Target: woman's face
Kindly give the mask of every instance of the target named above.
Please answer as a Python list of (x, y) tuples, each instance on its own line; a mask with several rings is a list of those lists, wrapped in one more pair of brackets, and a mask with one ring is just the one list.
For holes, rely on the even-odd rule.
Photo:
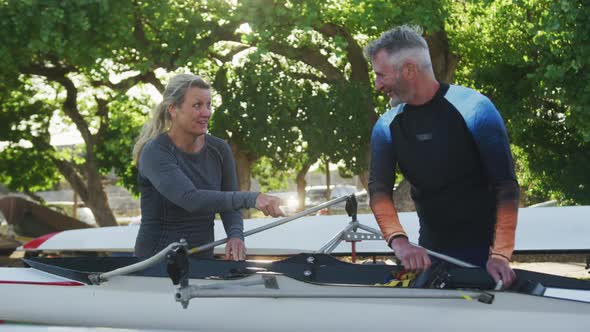
[(178, 107), (172, 106), (169, 110), (172, 120), (172, 126), (176, 129), (188, 134), (195, 136), (206, 135), (208, 127), (208, 122), (212, 112), (211, 107), (211, 93), (209, 89), (203, 89), (195, 87), (191, 87), (187, 89), (183, 103)]

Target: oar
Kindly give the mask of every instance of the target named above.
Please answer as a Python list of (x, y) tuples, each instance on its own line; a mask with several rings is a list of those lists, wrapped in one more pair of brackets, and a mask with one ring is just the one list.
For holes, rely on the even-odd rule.
[[(325, 202), (316, 206), (300, 212), (293, 215), (273, 222), (245, 232), (244, 231), (243, 236), (246, 237), (283, 224), (318, 211), (336, 204), (347, 200), (349, 196), (343, 196), (338, 198)], [(225, 238), (197, 247), (188, 250), (188, 254), (193, 254), (224, 244), (228, 242), (229, 238)]]
[[(94, 273), (89, 275), (90, 283), (97, 284), (106, 281), (115, 276), (125, 275), (131, 273), (144, 269), (158, 263), (161, 260), (165, 258), (169, 251), (180, 246), (186, 245), (186, 242), (182, 241), (172, 243), (162, 250), (153, 256), (143, 261), (121, 268), (116, 269), (112, 271), (103, 273)], [(322, 209), (344, 201), (350, 196), (342, 196), (293, 215), (246, 232), (243, 233), (244, 237), (278, 226), (293, 220), (318, 211)], [(190, 254), (194, 254), (198, 252), (212, 248), (227, 242), (228, 238), (218, 240), (186, 251)]]
[[(276, 221), (245, 232), (242, 236), (246, 237), (283, 224), (318, 211), (325, 208), (347, 200), (350, 196), (343, 196), (338, 198), (331, 200), (288, 217)], [(476, 267), (474, 265), (446, 255), (426, 249), (425, 249), (430, 255), (462, 267)], [(230, 238), (225, 238), (188, 250), (188, 254), (194, 254), (227, 243)], [(366, 194), (366, 192), (360, 192), (358, 195)], [(417, 244), (412, 243), (413, 245), (418, 246)]]
[(89, 274), (88, 278), (92, 284), (99, 284), (102, 282), (107, 281), (111, 278), (115, 276), (119, 276), (128, 274), (145, 269), (158, 263), (159, 261), (164, 259), (168, 253), (170, 251), (180, 246), (186, 245), (185, 240), (180, 242), (174, 242), (170, 244), (165, 248), (156, 254), (149, 258), (145, 260), (120, 268), (108, 272), (102, 273), (95, 273)]
[[(456, 265), (463, 267), (477, 267), (474, 265), (466, 262), (456, 258), (434, 251), (425, 248), (420, 245), (410, 241), (410, 244), (424, 249), (429, 255)], [(363, 225), (357, 223), (358, 228), (359, 228), (379, 236), (383, 239), (383, 236), (381, 236), (381, 232), (369, 226)], [(320, 253), (321, 251), (329, 245), (324, 246), (324, 248), (320, 249)], [(333, 239), (327, 243), (329, 244), (335, 240)], [(336, 238), (342, 233), (338, 233), (335, 238)], [(341, 232), (349, 231), (346, 229)]]
[(409, 243), (413, 245), (425, 249), (428, 254), (432, 256), (448, 262), (456, 265), (462, 267), (472, 268), (477, 266), (450, 256), (430, 250), (422, 247), (417, 244), (411, 242)]

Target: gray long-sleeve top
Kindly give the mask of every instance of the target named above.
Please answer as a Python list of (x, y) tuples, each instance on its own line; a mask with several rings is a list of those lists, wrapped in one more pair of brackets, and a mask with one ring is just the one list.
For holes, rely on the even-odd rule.
[[(239, 192), (234, 161), (229, 146), (224, 140), (206, 134), (204, 147), (197, 153), (186, 153), (176, 147), (167, 134), (163, 133), (147, 143), (142, 150), (139, 161), (139, 174), (138, 179), (140, 188), (142, 220), (135, 246), (135, 254), (139, 257), (149, 257), (165, 247), (170, 243), (185, 237), (191, 248), (214, 241), (214, 232), (213, 221), (216, 213), (220, 213), (228, 237), (243, 238), (243, 222), (239, 209), (254, 207), (259, 192)], [(204, 256), (212, 256), (212, 250), (202, 254)]]

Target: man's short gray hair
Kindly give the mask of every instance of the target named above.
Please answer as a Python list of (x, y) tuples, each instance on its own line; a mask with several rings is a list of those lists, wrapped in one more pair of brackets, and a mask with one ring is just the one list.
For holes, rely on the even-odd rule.
[(418, 60), (421, 65), (431, 67), (431, 63), (427, 41), (422, 36), (422, 30), (419, 26), (401, 25), (385, 32), (377, 39), (372, 41), (365, 47), (364, 52), (365, 56), (368, 60), (372, 60), (380, 50), (385, 50), (390, 57), (404, 59), (408, 56), (412, 55)]

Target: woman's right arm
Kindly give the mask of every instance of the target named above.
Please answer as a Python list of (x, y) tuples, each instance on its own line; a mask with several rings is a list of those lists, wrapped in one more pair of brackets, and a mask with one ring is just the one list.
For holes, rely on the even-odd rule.
[(256, 207), (257, 198), (259, 194), (254, 192), (203, 190), (195, 187), (192, 182), (180, 168), (173, 153), (159, 144), (151, 142), (152, 144), (147, 143), (141, 154), (139, 161), (139, 172), (150, 181), (157, 191), (173, 203), (190, 212), (200, 211), (204, 213), (216, 213), (220, 212), (233, 211), (244, 208), (251, 208)]

